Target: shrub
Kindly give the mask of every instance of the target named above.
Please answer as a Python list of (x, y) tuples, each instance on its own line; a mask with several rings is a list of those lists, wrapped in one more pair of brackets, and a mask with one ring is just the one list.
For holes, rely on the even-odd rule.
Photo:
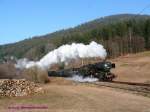
[(48, 72), (45, 70), (39, 68), (35, 66), (35, 67), (30, 68), (23, 71), (23, 76), (28, 80), (32, 81), (36, 83), (48, 83), (50, 81), (48, 76)]
[(12, 79), (18, 76), (17, 75), (16, 73), (17, 73), (16, 70), (16, 69), (13, 64), (0, 64), (0, 79)]
[(65, 63), (63, 62), (59, 64), (59, 69), (64, 69), (65, 67)]

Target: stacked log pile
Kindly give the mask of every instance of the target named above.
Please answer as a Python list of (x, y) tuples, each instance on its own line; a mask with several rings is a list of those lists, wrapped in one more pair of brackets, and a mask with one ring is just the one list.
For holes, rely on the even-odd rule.
[(38, 85), (33, 82), (28, 81), (24, 79), (4, 79), (0, 80), (0, 96), (16, 97), (17, 96), (25, 96), (36, 93), (37, 92), (42, 91), (42, 90)]

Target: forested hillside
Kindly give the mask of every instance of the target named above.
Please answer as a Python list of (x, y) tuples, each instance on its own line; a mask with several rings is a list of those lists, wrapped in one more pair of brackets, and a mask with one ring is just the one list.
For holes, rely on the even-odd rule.
[(81, 42), (86, 44), (90, 42), (91, 41), (95, 41), (102, 44), (106, 48), (109, 55), (107, 56), (112, 57), (117, 57), (117, 56), (126, 54), (131, 53), (136, 53), (141, 51), (148, 50), (150, 49), (150, 16), (148, 15), (144, 15), (124, 14), (120, 14), (122, 15), (117, 15), (109, 16), (91, 21), (80, 25), (73, 28), (63, 30), (37, 37), (36, 36), (32, 38), (21, 41), (16, 43), (4, 45), (0, 46), (0, 58), (1, 60), (7, 57), (14, 56), (18, 58), (26, 57), (33, 60), (37, 60), (40, 58), (48, 52), (64, 44), (75, 42)]

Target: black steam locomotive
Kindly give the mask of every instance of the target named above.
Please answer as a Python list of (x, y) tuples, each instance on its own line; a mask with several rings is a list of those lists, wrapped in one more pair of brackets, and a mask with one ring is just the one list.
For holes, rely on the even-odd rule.
[(57, 77), (71, 77), (75, 75), (78, 75), (83, 77), (84, 78), (89, 77), (98, 78), (100, 82), (101, 81), (111, 81), (116, 77), (112, 72), (111, 74), (111, 69), (114, 68), (115, 68), (115, 64), (108, 61), (102, 61), (104, 62), (99, 62), (94, 64), (90, 64), (79, 67), (81, 68), (76, 68), (66, 69), (55, 71), (48, 71), (48, 75), (50, 76)]

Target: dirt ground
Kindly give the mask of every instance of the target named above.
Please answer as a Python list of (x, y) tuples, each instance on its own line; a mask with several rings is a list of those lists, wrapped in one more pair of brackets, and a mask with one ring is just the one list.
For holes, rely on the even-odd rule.
[[(145, 97), (132, 94), (127, 92), (119, 91), (114, 89), (108, 88), (102, 88), (104, 87), (98, 88), (93, 86), (77, 85), (47, 85), (45, 89), (47, 90), (44, 94), (40, 94), (32, 96), (16, 98), (9, 98), (1, 99), (0, 102), (0, 106), (1, 112), (51, 112), (150, 112), (150, 98)], [(9, 107), (21, 106), (21, 105), (25, 106), (30, 105), (36, 106), (34, 105), (40, 106), (44, 105), (48, 107), (48, 109), (9, 109)]]
[[(141, 95), (131, 93), (131, 92), (121, 90), (113, 88), (100, 86), (100, 87), (90, 84), (81, 84), (70, 81), (65, 80), (62, 78), (51, 78), (51, 83), (47, 84), (43, 86), (44, 90), (44, 93), (40, 93), (32, 96), (23, 97), (9, 98), (1, 98), (0, 101), (0, 112), (150, 112), (150, 99), (149, 97), (145, 97)], [(146, 83), (150, 83), (150, 52), (145, 52), (134, 55), (129, 55), (122, 57), (117, 58), (111, 60), (117, 64), (116, 69), (113, 70), (114, 73), (118, 75), (117, 79), (114, 81), (127, 82), (131, 82)], [(39, 107), (44, 105), (48, 108), (42, 109), (37, 109), (30, 108), (22, 109), (24, 108), (13, 109), (9, 107), (21, 107), (22, 105), (25, 106), (35, 106)]]

